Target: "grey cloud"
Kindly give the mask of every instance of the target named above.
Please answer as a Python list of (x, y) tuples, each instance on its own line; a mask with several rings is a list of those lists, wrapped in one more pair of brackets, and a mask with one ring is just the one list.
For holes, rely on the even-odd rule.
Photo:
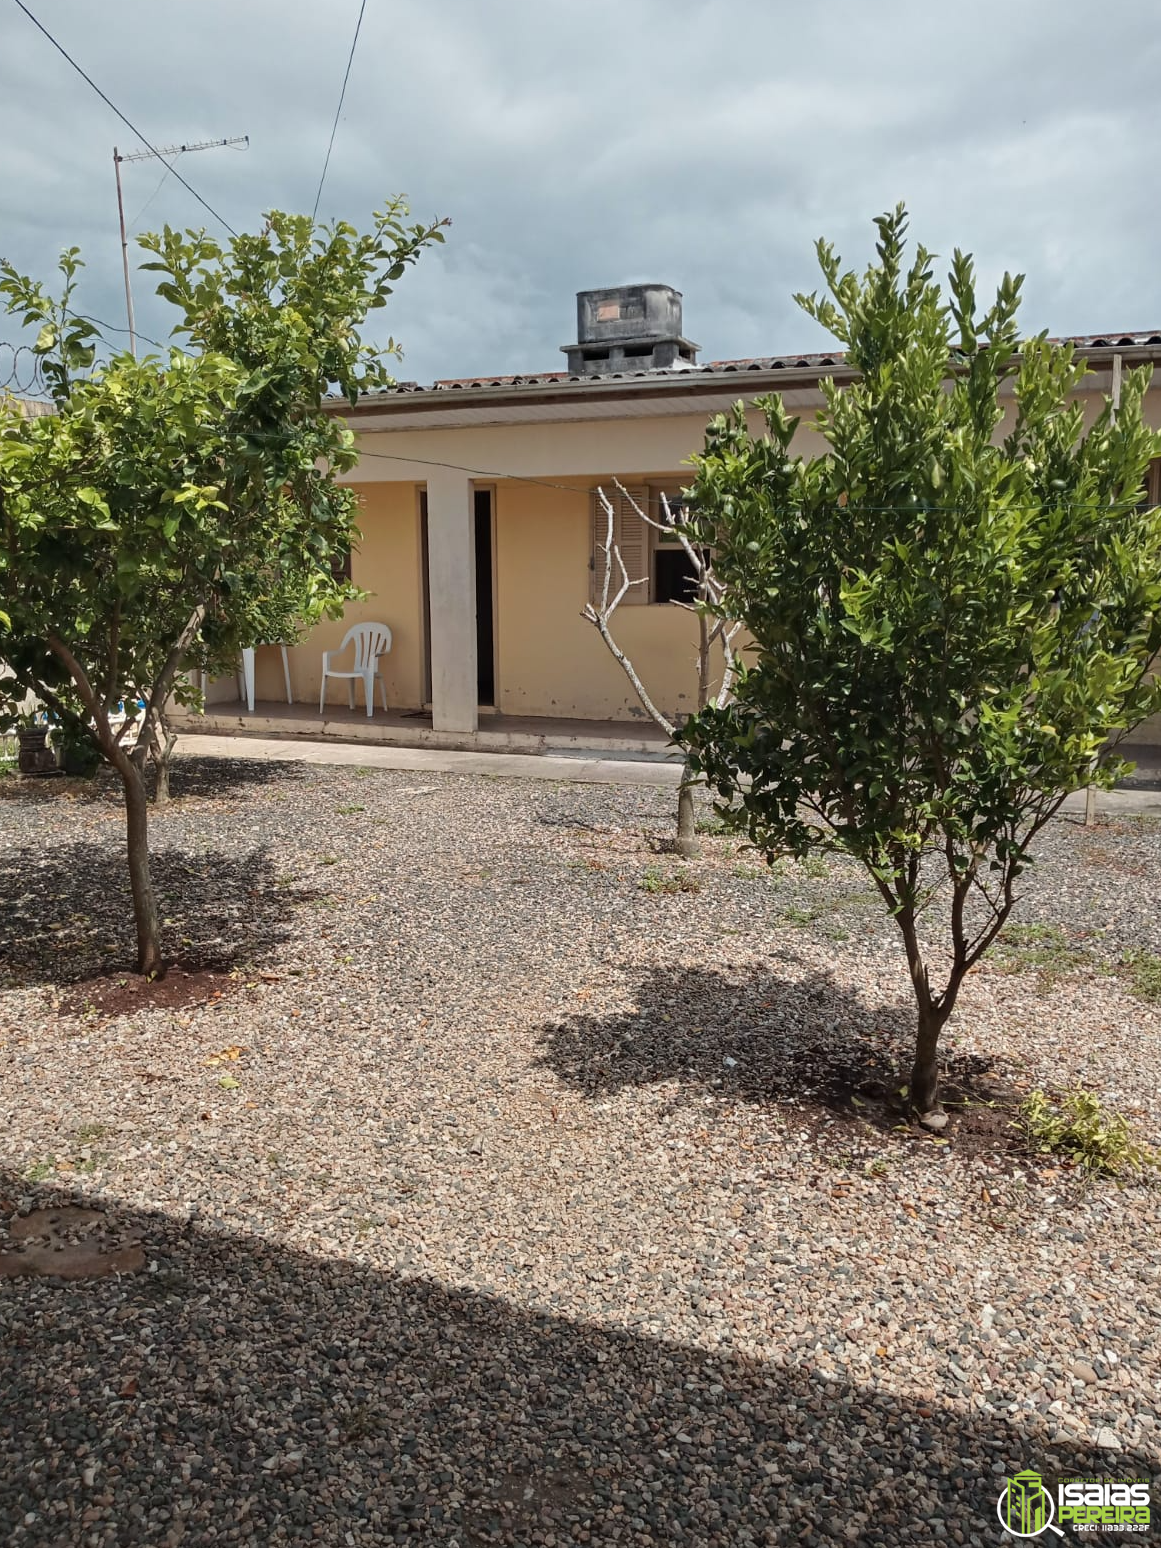
[[(321, 212), (361, 221), (385, 193), (407, 191), (417, 216), (450, 215), (449, 243), (403, 279), (384, 326), (404, 342), (403, 379), (556, 368), (573, 326), (575, 289), (649, 278), (685, 291), (687, 331), (712, 358), (818, 347), (823, 340), (790, 298), (815, 284), (813, 238), (824, 233), (859, 266), (871, 252), (870, 217), (902, 197), (911, 207), (915, 234), (945, 256), (956, 244), (976, 252), (985, 283), (1008, 267), (1028, 272), (1026, 326), (1068, 333), (1161, 323), (1152, 181), (1154, 92), (1161, 52), (1156, 0), (1119, 0), (1098, 10), (1077, 0), (979, 0), (959, 6), (892, 0), (813, 7), (770, 0), (369, 0)], [(251, 150), (183, 157), (181, 171), (240, 230), (268, 207), (311, 208), (357, 8), (355, 0), (204, 0), (196, 7), (146, 0), (31, 0), (33, 9), (155, 143), (250, 132)], [(124, 321), (110, 151), (132, 138), (13, 5), (0, 8), (0, 93), (7, 127), (0, 143), (0, 252), (40, 275), (71, 242), (86, 249), (88, 309), (119, 324)], [(209, 222), (171, 177), (144, 211), (145, 226)], [(132, 218), (153, 194), (161, 169), (147, 162), (126, 167), (126, 211)], [(166, 315), (139, 277), (139, 318), (159, 338)]]

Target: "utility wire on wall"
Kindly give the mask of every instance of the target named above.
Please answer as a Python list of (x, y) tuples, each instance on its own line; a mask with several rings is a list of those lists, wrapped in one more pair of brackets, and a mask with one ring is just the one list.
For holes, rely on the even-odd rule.
[(357, 21), (340, 93), (322, 172), (312, 211), (312, 220), (316, 218), (329, 165), (353, 61), (361, 27), (366, 4), (366, 0), (361, 0)]

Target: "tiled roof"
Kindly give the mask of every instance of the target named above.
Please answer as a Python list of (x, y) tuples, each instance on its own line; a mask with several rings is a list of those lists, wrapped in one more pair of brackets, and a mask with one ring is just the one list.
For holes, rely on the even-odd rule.
[[(734, 374), (841, 368), (845, 359), (843, 351), (723, 360), (697, 365), (606, 374), (599, 376), (571, 375), (565, 371), (437, 380), (433, 383), (402, 382), (370, 397), (486, 389), (512, 389), (579, 384), (591, 386), (597, 383), (626, 382), (680, 378), (696, 379)], [(1071, 343), (1082, 349), (1146, 348), (1161, 345), (1161, 331), (1095, 334), (1052, 339), (1053, 343)]]

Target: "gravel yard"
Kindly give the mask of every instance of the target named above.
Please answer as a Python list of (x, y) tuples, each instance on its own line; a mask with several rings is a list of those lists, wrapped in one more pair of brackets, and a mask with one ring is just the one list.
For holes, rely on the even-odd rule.
[(1025, 934), (968, 978), (947, 1038), (953, 1118), (942, 1140), (900, 1125), (892, 1108), (913, 1014), (897, 935), (860, 872), (837, 860), (776, 868), (717, 834), (689, 864), (669, 853), (672, 791), (192, 759), (175, 770), (173, 805), (154, 821), (155, 870), (172, 948), (200, 977), (170, 976), (156, 1005), (121, 970), (132, 948), (116, 791), (0, 780), (0, 1227), (41, 1204), (92, 1203), (146, 1251), (143, 1272), (100, 1280), (0, 1279), (0, 1540), (16, 1545), (384, 1544), (995, 1544), (1004, 1476), (1023, 1468), (1157, 1478), (1161, 1444), (1159, 1187), (1095, 1183), (1017, 1148), (1006, 1102), (1081, 1080), (1161, 1143), (1159, 1007), (1137, 996), (1132, 953), (1161, 953), (1161, 825), (1145, 820), (1049, 829), (1018, 913)]

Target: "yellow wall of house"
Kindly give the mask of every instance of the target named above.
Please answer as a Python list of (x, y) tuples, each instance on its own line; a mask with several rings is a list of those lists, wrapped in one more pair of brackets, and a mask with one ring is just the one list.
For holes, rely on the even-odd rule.
[[(580, 615), (590, 596), (590, 492), (597, 478), (560, 479), (563, 489), (509, 481), (494, 485), (497, 702), (501, 714), (639, 720), (645, 715), (633, 688), (594, 627)], [(614, 634), (660, 709), (669, 714), (690, 712), (696, 708), (696, 622), (691, 614), (673, 605), (623, 605), (614, 616)], [(673, 474), (672, 468), (626, 476), (628, 486)]]
[[(322, 651), (338, 647), (347, 629), (354, 623), (370, 621), (386, 623), (393, 632), (392, 650), (381, 664), (389, 706), (415, 708), (423, 701), (423, 636), (419, 512), (414, 484), (378, 482), (354, 484), (361, 501), (357, 521), (362, 537), (352, 556), (352, 580), (370, 594), (363, 602), (349, 604), (341, 621), (324, 621), (306, 634), (289, 653), (292, 689), (296, 702), (317, 703), (321, 684)], [(256, 699), (280, 702), (285, 700), (280, 654), (275, 650), (259, 650), (256, 660)], [(328, 703), (346, 704), (346, 682), (328, 682)], [(335, 665), (351, 668), (351, 651)], [(362, 707), (362, 686), (356, 683), (356, 704)]]
[[(418, 491), (427, 461), (481, 470), (494, 492), (496, 707), (502, 714), (634, 720), (643, 714), (630, 684), (581, 610), (589, 596), (590, 489), (615, 474), (628, 484), (673, 477), (702, 442), (707, 412), (680, 415), (408, 430), (359, 431), (365, 457), (352, 484), (360, 493), (362, 540), (353, 559), (353, 579), (372, 595), (349, 608), (343, 621), (317, 627), (290, 654), (295, 700), (317, 703), (323, 649), (336, 647), (351, 622), (379, 619), (392, 627), (395, 646), (384, 664), (389, 704), (412, 708), (424, 699), (424, 656)], [(616, 619), (616, 634), (664, 711), (681, 713), (694, 708), (696, 620), (667, 604), (621, 608)], [(257, 697), (277, 703), (284, 696), (278, 652), (260, 651), (257, 666)], [(807, 425), (819, 398), (815, 392), (787, 394)], [(825, 450), (815, 432), (803, 427), (794, 448), (808, 456)], [(1146, 420), (1161, 424), (1161, 388), (1148, 394)], [(1099, 392), (1084, 393), (1087, 421), (1098, 411)], [(330, 702), (345, 703), (345, 684), (331, 685)], [(1147, 727), (1149, 740), (1161, 740), (1160, 723)], [(223, 683), (214, 696), (234, 692)]]

